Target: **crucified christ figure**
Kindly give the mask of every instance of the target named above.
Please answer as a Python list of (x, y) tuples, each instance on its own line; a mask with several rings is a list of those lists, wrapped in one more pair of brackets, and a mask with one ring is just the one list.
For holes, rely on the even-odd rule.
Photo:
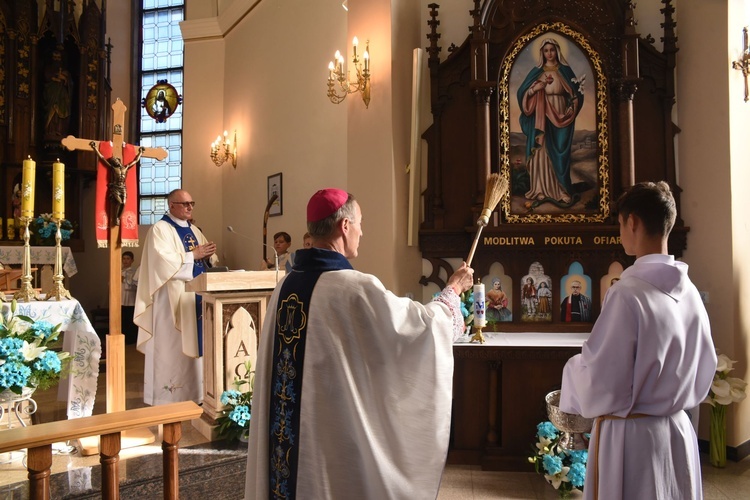
[(115, 225), (119, 226), (122, 213), (127, 199), (126, 178), (128, 170), (138, 162), (142, 154), (146, 149), (142, 146), (138, 148), (138, 152), (134, 159), (124, 167), (120, 158), (112, 157), (106, 160), (97, 147), (96, 141), (91, 141), (89, 144), (103, 163), (110, 167), (111, 171), (110, 181), (108, 184), (108, 196), (112, 204), (112, 210), (115, 221)]

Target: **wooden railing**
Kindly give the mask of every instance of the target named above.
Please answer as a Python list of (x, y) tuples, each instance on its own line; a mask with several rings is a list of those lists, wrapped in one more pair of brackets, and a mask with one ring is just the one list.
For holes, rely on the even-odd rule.
[(163, 457), (164, 499), (179, 499), (178, 456), (178, 444), (182, 434), (181, 422), (198, 418), (203, 410), (192, 401), (177, 403), (41, 424), (5, 430), (1, 434), (0, 453), (28, 448), (27, 463), (30, 496), (30, 500), (50, 500), (50, 480), (52, 461), (52, 443), (61, 442), (91, 436), (100, 436), (100, 458), (102, 478), (102, 498), (106, 500), (119, 500), (119, 486), (118, 465), (121, 446), (121, 432), (163, 424), (163, 439), (162, 443)]

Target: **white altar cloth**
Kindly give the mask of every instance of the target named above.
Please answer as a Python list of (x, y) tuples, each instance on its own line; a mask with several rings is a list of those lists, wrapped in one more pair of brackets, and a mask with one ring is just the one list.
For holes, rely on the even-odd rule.
[(486, 341), (483, 345), (477, 342), (469, 342), (473, 335), (473, 330), (471, 335), (465, 335), (456, 340), (453, 346), (473, 346), (480, 347), (484, 346), (517, 347), (581, 347), (583, 343), (589, 336), (591, 332), (507, 332), (482, 332)]
[[(32, 246), (30, 249), (31, 265), (54, 265), (56, 258), (56, 247), (52, 246)], [(23, 263), (24, 246), (0, 246), (0, 262), (6, 265), (19, 265)], [(77, 267), (70, 248), (62, 246), (61, 249), (62, 262), (63, 270), (66, 276), (71, 277), (77, 273)]]
[[(101, 353), (101, 342), (80, 304), (77, 300), (54, 301), (18, 302), (16, 311), (16, 315), (25, 315), (36, 321), (44, 320), (54, 325), (62, 324), (61, 329), (64, 333), (62, 350), (71, 353), (70, 376), (60, 381), (58, 399), (67, 401), (67, 415), (69, 419), (92, 415), (96, 393)], [(3, 314), (9, 314), (10, 302), (4, 302), (0, 304)]]

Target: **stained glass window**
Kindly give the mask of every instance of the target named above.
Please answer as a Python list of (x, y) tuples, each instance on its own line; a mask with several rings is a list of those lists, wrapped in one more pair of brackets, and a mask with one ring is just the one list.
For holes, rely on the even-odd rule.
[[(159, 147), (168, 150), (168, 157), (164, 160), (144, 158), (140, 161), (139, 175), (139, 223), (148, 225), (157, 222), (167, 210), (166, 196), (169, 192), (182, 186), (182, 104), (163, 122), (159, 123), (147, 113), (146, 108), (141, 108), (139, 124), (139, 144), (146, 147)], [(145, 98), (151, 88), (158, 83), (165, 80), (176, 89), (180, 96), (183, 91), (184, 46), (179, 25), (184, 18), (184, 0), (142, 0), (141, 20), (142, 34), (140, 79), (141, 83), (141, 99)]]

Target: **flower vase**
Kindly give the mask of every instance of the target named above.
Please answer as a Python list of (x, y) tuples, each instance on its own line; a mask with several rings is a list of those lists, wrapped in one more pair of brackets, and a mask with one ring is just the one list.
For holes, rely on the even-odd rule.
[(710, 426), (710, 453), (709, 460), (711, 465), (715, 467), (722, 468), (726, 466), (726, 405), (715, 404), (711, 407)]

